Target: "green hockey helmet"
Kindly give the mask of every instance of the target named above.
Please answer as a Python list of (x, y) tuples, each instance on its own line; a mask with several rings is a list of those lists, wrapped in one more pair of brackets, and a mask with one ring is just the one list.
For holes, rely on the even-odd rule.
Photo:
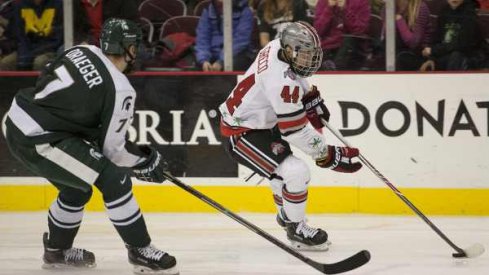
[(104, 22), (101, 33), (100, 40), (100, 46), (104, 54), (122, 55), (128, 52), (128, 48), (133, 44), (137, 49), (142, 38), (142, 34), (141, 30), (138, 25), (134, 22), (129, 20), (116, 18), (109, 18)]

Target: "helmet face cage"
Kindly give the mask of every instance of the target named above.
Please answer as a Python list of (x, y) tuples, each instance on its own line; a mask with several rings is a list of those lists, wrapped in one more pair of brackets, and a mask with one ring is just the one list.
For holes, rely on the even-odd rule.
[(320, 68), (323, 54), (317, 33), (313, 27), (307, 23), (299, 21), (289, 24), (282, 32), (280, 38), (281, 46), (284, 50), (289, 46), (292, 50), (292, 56), (290, 59), (290, 64), (293, 71), (301, 77), (308, 77), (315, 73)]
[(317, 72), (321, 65), (322, 57), (323, 53), (321, 49), (305, 50), (307, 49), (299, 49), (296, 53), (295, 57), (292, 61), (292, 66), (294, 70), (299, 76), (304, 77), (308, 77)]

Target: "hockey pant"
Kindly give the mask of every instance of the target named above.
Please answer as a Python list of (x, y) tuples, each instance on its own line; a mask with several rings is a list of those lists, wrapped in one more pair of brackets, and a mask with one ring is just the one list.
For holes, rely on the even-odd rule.
[(54, 201), (49, 208), (48, 217), (48, 223), (50, 235), (49, 240), (49, 247), (65, 249), (71, 247), (82, 221), (85, 205), (91, 198), (94, 184), (101, 191), (108, 216), (125, 243), (133, 246), (140, 247), (148, 245), (151, 241), (140, 208), (133, 195), (131, 178), (127, 169), (116, 166), (102, 155), (99, 148), (79, 138), (72, 137), (52, 144), (27, 145), (16, 141), (16, 129), (7, 129), (7, 141), (12, 154), (29, 168), (32, 172), (49, 180), (59, 191), (58, 197)]
[(305, 219), (305, 211), (308, 193), (307, 189), (310, 178), (310, 173), (307, 164), (302, 160), (292, 155), (288, 142), (282, 139), (278, 129), (275, 128), (267, 130), (252, 130), (243, 134), (229, 137), (227, 149), (231, 156), (241, 164), (249, 168), (260, 175), (269, 179), (273, 194), (274, 201), (281, 216), (285, 219), (294, 222), (299, 222)]

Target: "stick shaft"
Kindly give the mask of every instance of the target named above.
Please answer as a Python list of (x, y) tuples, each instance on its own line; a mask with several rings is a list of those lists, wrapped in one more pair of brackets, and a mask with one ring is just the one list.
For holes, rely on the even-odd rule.
[[(430, 220), (398, 189), (377, 169), (361, 154), (359, 156), (360, 161), (366, 166), (381, 180), (409, 207), (424, 221), (448, 244), (455, 250), (460, 253), (464, 253), (464, 250), (456, 245)], [(345, 145), (348, 147), (353, 147), (337, 130), (330, 125), (327, 121), (323, 120), (323, 124)]]
[(222, 213), (236, 221), (252, 231), (266, 239), (295, 257), (316, 269), (324, 273), (324, 271), (319, 269), (318, 263), (298, 252), (294, 250), (276, 238), (264, 231), (260, 228), (236, 214), (226, 208), (217, 202), (195, 189), (169, 174), (165, 172), (165, 176), (174, 184), (188, 192), (199, 199), (205, 202)]

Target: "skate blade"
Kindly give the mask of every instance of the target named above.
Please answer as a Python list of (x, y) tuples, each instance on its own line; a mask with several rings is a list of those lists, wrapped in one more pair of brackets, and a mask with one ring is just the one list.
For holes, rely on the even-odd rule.
[(303, 243), (295, 241), (289, 241), (291, 242), (290, 247), (296, 250), (301, 251), (328, 251), (331, 244), (331, 243), (329, 240), (324, 243), (319, 245), (312, 246), (308, 245), (307, 245)]
[(45, 263), (42, 265), (42, 269), (53, 270), (65, 270), (84, 269), (91, 269), (96, 267), (96, 263), (95, 263), (91, 265), (87, 265), (77, 266), (64, 264), (56, 263), (51, 264), (49, 263)]
[(160, 275), (178, 275), (180, 274), (178, 268), (176, 264), (174, 267), (162, 270), (154, 270), (150, 268), (144, 266), (134, 265), (134, 269), (133, 270), (134, 274), (144, 275), (147, 274), (151, 274), (151, 275), (155, 274)]

